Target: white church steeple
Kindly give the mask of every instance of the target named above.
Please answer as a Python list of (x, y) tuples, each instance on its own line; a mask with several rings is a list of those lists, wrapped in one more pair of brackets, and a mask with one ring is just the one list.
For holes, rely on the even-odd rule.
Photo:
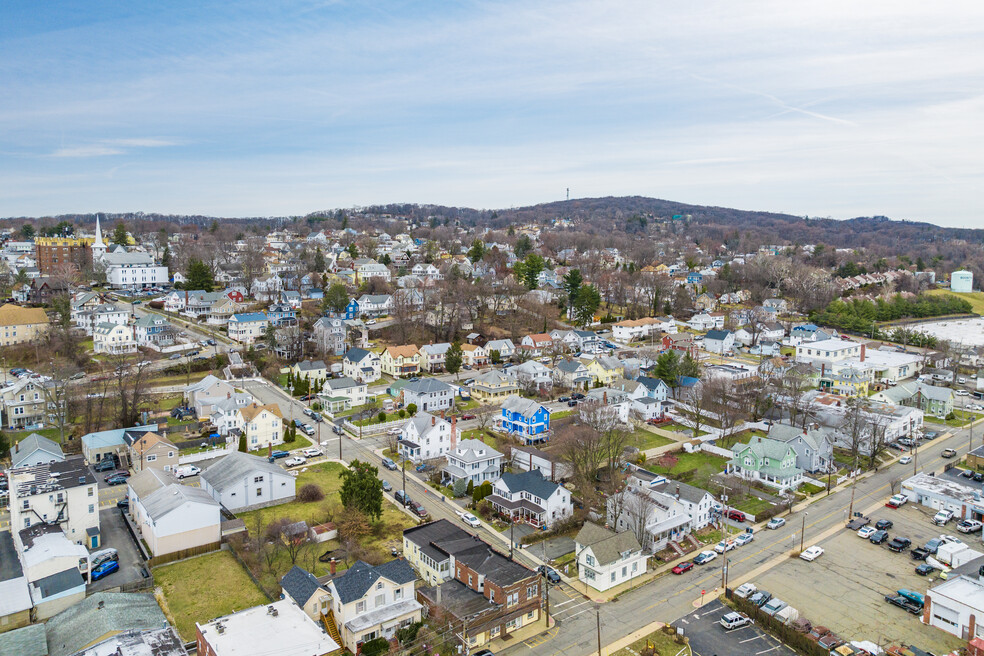
[(97, 260), (106, 253), (107, 247), (103, 241), (99, 216), (97, 213), (95, 236), (95, 240), (92, 246), (92, 254), (93, 260)]

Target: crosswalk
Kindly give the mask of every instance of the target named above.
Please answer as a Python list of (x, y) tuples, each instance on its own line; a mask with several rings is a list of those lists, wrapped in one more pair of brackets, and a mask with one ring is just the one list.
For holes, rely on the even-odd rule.
[(571, 596), (565, 591), (559, 591), (555, 587), (551, 595), (550, 613), (559, 624), (565, 621), (587, 612), (593, 610), (594, 606), (592, 601), (579, 595)]

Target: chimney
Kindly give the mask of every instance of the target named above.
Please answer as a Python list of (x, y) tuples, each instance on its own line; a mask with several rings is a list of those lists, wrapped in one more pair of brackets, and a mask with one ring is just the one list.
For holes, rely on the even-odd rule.
[(680, 498), (680, 487), (678, 483), (676, 486), (675, 494), (675, 498), (678, 499)]
[(866, 351), (866, 345), (862, 344), (860, 348), (860, 361), (863, 362), (865, 361)]
[(432, 415), (431, 420), (432, 418), (432, 426), (436, 425), (436, 417)]
[(607, 391), (606, 391), (604, 392), (603, 393), (603, 404), (607, 406), (608, 404), (608, 400)]
[(334, 557), (332, 557), (329, 564), (330, 568), (330, 573), (333, 577), (336, 573), (336, 567), (337, 569), (336, 561)]
[(824, 377), (825, 375), (825, 363), (822, 363), (821, 368), (821, 377)]
[(227, 399), (231, 398), (231, 392), (227, 392)]
[(451, 425), (450, 448), (453, 450), (456, 446), (457, 433), (456, 424), (457, 416), (453, 416), (451, 421)]
[(19, 453), (19, 442), (18, 442), (16, 443), (15, 444), (15, 453)]

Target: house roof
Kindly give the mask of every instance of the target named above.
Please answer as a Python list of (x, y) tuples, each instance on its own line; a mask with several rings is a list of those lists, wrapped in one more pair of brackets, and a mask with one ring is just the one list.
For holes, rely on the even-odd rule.
[(532, 334), (528, 336), (534, 344), (540, 344), (552, 342), (552, 338), (549, 334), (545, 333), (539, 334)]
[(508, 473), (504, 473), (500, 480), (509, 490), (512, 493), (523, 491), (527, 492), (536, 497), (543, 499), (547, 499), (560, 487), (559, 484), (546, 480), (539, 469), (534, 469), (518, 474)]
[(330, 379), (326, 381), (326, 389), (333, 391), (348, 389), (355, 387), (363, 387), (365, 383), (360, 383), (349, 377), (343, 377), (336, 379)]
[(580, 545), (591, 548), (593, 554), (600, 565), (607, 565), (620, 559), (622, 554), (626, 552), (641, 552), (641, 547), (636, 537), (632, 531), (625, 531), (617, 533), (590, 522), (586, 522), (575, 538), (575, 542)]
[(350, 348), (344, 355), (345, 360), (355, 363), (360, 363), (368, 356), (374, 355), (373, 353), (361, 348)]
[(513, 379), (498, 369), (491, 369), (478, 375), (474, 379), (473, 386), (483, 385), (488, 386), (507, 384), (514, 384)]
[(127, 481), (127, 485), (131, 489), (138, 499), (143, 499), (155, 491), (164, 487), (178, 482), (174, 475), (168, 472), (151, 468), (143, 470), (131, 477)]
[(452, 390), (451, 386), (435, 378), (421, 378), (420, 380), (410, 382), (404, 387), (404, 391), (419, 394), (429, 394)]
[(507, 587), (536, 576), (535, 572), (499, 553), (483, 542), (476, 539), (472, 546), (455, 552), (455, 561), (460, 561), (477, 573), (484, 576), (489, 580), (502, 587)]
[(753, 436), (747, 445), (743, 445), (736, 444), (733, 448), (736, 460), (745, 450), (751, 450), (757, 457), (764, 457), (777, 460), (782, 460), (787, 454), (791, 448), (786, 442), (758, 436)]
[(526, 418), (533, 418), (538, 411), (546, 407), (533, 400), (524, 398), (514, 394), (509, 396), (503, 400), (501, 408), (510, 412), (517, 413)]
[(222, 458), (201, 472), (200, 478), (204, 480), (213, 488), (221, 492), (233, 485), (239, 484), (244, 476), (259, 472), (274, 474), (281, 477), (286, 475), (285, 470), (264, 458), (236, 451)]
[(124, 429), (112, 429), (88, 434), (82, 437), (83, 444), (90, 449), (112, 446), (120, 446), (124, 444), (123, 438), (126, 432), (141, 431), (153, 431), (157, 429), (157, 424), (152, 425), (132, 427)]
[(30, 325), (41, 324), (48, 324), (49, 320), (47, 315), (43, 309), (39, 308), (24, 308), (11, 304), (4, 304), (0, 309), (0, 326)]
[(208, 492), (201, 488), (187, 486), (176, 483), (159, 489), (153, 492), (142, 501), (144, 507), (151, 519), (157, 520), (180, 508), (186, 503), (195, 503), (218, 508), (219, 504)]
[(314, 595), (316, 591), (325, 589), (324, 587), (313, 574), (295, 565), (282, 578), (280, 582), (283, 591), (291, 597), (299, 606), (303, 606)]
[(46, 639), (45, 624), (32, 624), (19, 629), (0, 634), (0, 656), (49, 656), (49, 652)]
[(37, 451), (43, 451), (53, 456), (52, 459), (63, 460), (64, 456), (60, 446), (56, 442), (36, 433), (32, 433), (22, 440), (10, 450), (11, 460), (11, 467), (16, 468), (26, 459)]
[(464, 546), (469, 546), (478, 539), (444, 518), (404, 530), (403, 536), (436, 562), (440, 562), (448, 558), (448, 555), (454, 553), (455, 549)]
[(67, 569), (31, 582), (32, 588), (40, 594), (40, 598), (33, 595), (36, 604), (42, 600), (55, 595), (80, 587), (84, 587), (85, 583), (80, 572), (77, 567), (74, 566)]
[(727, 330), (716, 330), (711, 330), (706, 333), (705, 338), (713, 340), (724, 340), (732, 333)]
[(282, 415), (279, 407), (276, 403), (261, 405), (254, 403), (253, 404), (242, 408), (240, 408), (240, 412), (247, 423), (257, 416), (264, 410), (266, 410), (278, 417), (282, 419)]
[(444, 355), (452, 345), (449, 343), (438, 343), (436, 344), (427, 344), (420, 347), (420, 351), (421, 351), (428, 355)]
[(575, 373), (580, 369), (584, 368), (584, 366), (579, 360), (567, 360), (565, 359), (558, 362), (555, 366), (555, 368), (565, 373)]
[(408, 358), (413, 358), (420, 349), (414, 344), (408, 344), (410, 345), (394, 346), (387, 347), (384, 352), (394, 359), (401, 357)]
[(45, 626), (51, 656), (67, 656), (111, 633), (123, 631), (158, 628), (168, 623), (152, 593), (118, 593), (98, 592), (71, 606), (48, 620)]
[[(463, 461), (469, 463), (476, 462), (502, 456), (502, 453), (480, 441), (475, 439), (466, 439), (459, 441), (454, 451), (454, 456)], [(484, 452), (484, 455), (479, 455), (479, 452)]]
[(268, 320), (266, 314), (258, 312), (254, 312), (252, 313), (240, 313), (232, 315), (229, 321), (238, 323), (259, 322), (264, 322)]
[(305, 360), (295, 364), (299, 371), (316, 371), (326, 369), (326, 364), (320, 360)]
[(342, 603), (346, 604), (362, 598), (379, 578), (384, 578), (399, 584), (409, 583), (416, 580), (416, 574), (411, 565), (405, 560), (401, 558), (375, 567), (359, 560), (350, 568), (331, 578), (331, 583), (335, 588)]

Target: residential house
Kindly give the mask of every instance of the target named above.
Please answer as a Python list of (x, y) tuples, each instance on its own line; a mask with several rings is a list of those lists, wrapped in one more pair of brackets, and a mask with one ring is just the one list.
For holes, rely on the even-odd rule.
[(708, 313), (701, 313), (693, 316), (687, 321), (687, 325), (694, 330), (703, 332), (717, 328), (723, 328), (724, 322), (723, 314), (720, 318)]
[(762, 305), (767, 308), (771, 308), (782, 314), (788, 313), (789, 309), (788, 303), (785, 299), (777, 298), (770, 298), (763, 301)]
[(670, 542), (678, 542), (692, 532), (692, 518), (685, 505), (672, 495), (645, 485), (630, 483), (625, 489), (609, 498), (607, 505), (607, 514), (608, 524), (618, 532), (631, 531), (640, 541), (643, 548), (654, 553), (666, 549)]
[(610, 356), (601, 356), (593, 359), (585, 363), (588, 373), (595, 382), (603, 386), (608, 386), (617, 379), (624, 377), (624, 366), (621, 361), (614, 357)]
[(599, 591), (604, 591), (646, 574), (648, 557), (643, 551), (633, 531), (624, 530), (618, 533), (590, 522), (585, 522), (575, 538), (575, 553), (577, 557), (578, 578), (584, 583)]
[(98, 354), (123, 354), (135, 352), (137, 348), (134, 336), (134, 329), (128, 325), (120, 325), (106, 322), (98, 324), (93, 329), (93, 351)]
[(547, 480), (539, 470), (531, 470), (520, 474), (506, 473), (493, 483), (493, 493), (486, 498), (495, 510), (508, 518), (513, 522), (526, 522), (537, 527), (545, 526), (549, 528), (571, 516), (574, 512), (570, 492), (558, 483)]
[(767, 436), (772, 439), (789, 444), (796, 453), (796, 466), (806, 472), (813, 473), (830, 471), (834, 467), (833, 454), (833, 441), (829, 434), (829, 430), (817, 424), (810, 424), (805, 428), (800, 428), (792, 425), (781, 423), (773, 423), (770, 427)]
[(490, 340), (485, 344), (485, 348), (488, 353), (491, 360), (495, 359), (494, 355), (497, 351), (499, 360), (505, 361), (511, 358), (516, 353), (516, 348), (511, 339), (502, 339)]
[(175, 338), (176, 330), (165, 317), (153, 314), (147, 314), (138, 317), (133, 324), (134, 338), (137, 346), (154, 347), (161, 347), (173, 345)]
[(524, 336), (521, 341), (520, 348), (532, 357), (539, 357), (544, 355), (546, 351), (550, 350), (553, 346), (553, 340), (549, 334), (542, 333), (540, 334), (533, 334)]
[(328, 656), (341, 653), (341, 646), (320, 624), (314, 621), (290, 599), (284, 599), (267, 604), (245, 609), (201, 623), (196, 623), (196, 653), (200, 656), (239, 656), (243, 654), (274, 654), (286, 656)]
[(895, 405), (902, 405), (918, 408), (925, 413), (940, 418), (946, 417), (953, 412), (955, 397), (952, 389), (944, 387), (939, 387), (919, 382), (905, 382), (893, 387), (889, 387), (869, 397), (873, 401), (879, 401)]
[(453, 409), (455, 392), (451, 386), (435, 378), (423, 378), (416, 381), (412, 381), (403, 387), (402, 394), (404, 406), (415, 404), (419, 411), (434, 412)]
[(555, 384), (567, 389), (578, 389), (582, 388), (586, 389), (592, 381), (592, 377), (588, 369), (581, 361), (574, 359), (562, 359), (555, 366), (553, 370), (553, 379)]
[(101, 323), (112, 323), (126, 326), (132, 318), (130, 310), (110, 303), (96, 305), (94, 308), (87, 305), (77, 306), (73, 304), (71, 314), (72, 322), (78, 327), (84, 330), (86, 335), (92, 335), (95, 327)]
[[(208, 403), (205, 399), (216, 399), (225, 398), (237, 392), (235, 387), (228, 382), (210, 374), (197, 382), (189, 385), (183, 389), (183, 398), (186, 406), (199, 408)], [(204, 408), (199, 416), (206, 416), (209, 412), (209, 408)]]
[(198, 416), (208, 416), (214, 428), (214, 432), (225, 439), (233, 434), (237, 435), (242, 433), (244, 426), (242, 416), (238, 411), (242, 408), (248, 406), (254, 402), (254, 398), (250, 393), (230, 393), (226, 398), (215, 401), (209, 399), (211, 410), (207, 415)]
[(282, 416), (279, 406), (275, 403), (263, 405), (259, 405), (255, 403), (238, 409), (237, 423), (243, 427), (243, 432), (246, 436), (247, 448), (251, 451), (262, 449), (283, 443), (283, 431), (284, 425)]
[(64, 454), (58, 443), (36, 433), (32, 433), (15, 444), (10, 450), (11, 468), (24, 467), (65, 460)]
[(443, 471), (443, 478), (451, 484), (460, 479), (470, 480), (476, 487), (486, 481), (495, 481), (501, 476), (504, 455), (483, 442), (473, 439), (466, 439), (458, 442), (456, 446), (445, 455), (447, 462)]
[(377, 354), (361, 348), (352, 348), (345, 352), (343, 360), (343, 374), (347, 377), (368, 384), (377, 381), (381, 376), (381, 359)]
[(325, 381), (329, 375), (328, 366), (321, 360), (303, 360), (293, 365), (291, 368), (295, 377), (299, 379), (307, 380), (312, 383), (316, 381)]
[(265, 458), (235, 451), (220, 459), (206, 468), (199, 476), (201, 487), (225, 508), (233, 512), (250, 510), (284, 503), (294, 500), (296, 478), (278, 465), (271, 463)]
[(438, 268), (432, 264), (424, 263), (416, 263), (411, 270), (411, 274), (423, 278), (430, 278), (435, 280), (439, 280), (443, 278), (443, 276)]
[(712, 296), (706, 293), (701, 293), (694, 301), (694, 307), (702, 311), (707, 312), (713, 311), (717, 305), (718, 301)]
[(313, 337), (321, 352), (329, 354), (341, 355), (345, 352), (345, 348), (347, 336), (347, 327), (343, 319), (335, 317), (321, 317), (315, 323), (313, 327)]
[[(50, 305), (52, 299), (56, 296), (70, 294), (70, 288), (68, 282), (59, 278), (52, 278), (48, 276), (38, 276), (30, 280), (31, 287), (30, 296), (30, 303), (37, 305)], [(3, 309), (0, 307), (0, 326), (5, 326)], [(33, 325), (33, 323), (29, 323), (25, 325)], [(27, 321), (31, 321), (29, 316)]]
[(748, 444), (735, 444), (732, 448), (733, 456), (727, 465), (727, 472), (752, 481), (759, 481), (780, 491), (795, 490), (803, 481), (803, 470), (796, 466), (798, 456), (791, 444), (777, 440), (753, 436)]
[(550, 420), (551, 412), (547, 407), (535, 401), (515, 395), (510, 395), (502, 402), (501, 413), (497, 423), (499, 430), (515, 437), (528, 444), (548, 440), (550, 433)]
[(419, 348), (414, 344), (386, 347), (380, 357), (381, 372), (394, 377), (414, 376), (420, 373), (421, 367)]
[(355, 266), (356, 278), (356, 283), (359, 285), (373, 278), (379, 278), (386, 282), (390, 282), (392, 275), (389, 269), (384, 265), (371, 260), (370, 261), (362, 262), (357, 261)]
[(450, 343), (439, 343), (437, 344), (428, 344), (420, 347), (420, 363), (421, 369), (431, 373), (443, 372), (445, 366), (446, 354), (451, 345)]
[(662, 347), (664, 351), (673, 350), (683, 354), (688, 354), (696, 358), (698, 354), (698, 348), (693, 338), (693, 335), (688, 333), (682, 333), (678, 334), (667, 334), (662, 337)]
[(366, 404), (369, 399), (367, 383), (355, 380), (346, 376), (341, 378), (327, 380), (318, 396), (327, 412), (333, 414)]
[(612, 340), (621, 344), (628, 344), (634, 341), (640, 341), (648, 339), (658, 333), (661, 323), (659, 319), (649, 317), (635, 320), (626, 320), (612, 324)]
[[(65, 534), (61, 526), (54, 524), (38, 523), (15, 532), (14, 539), (16, 552), (20, 559), (23, 575), (31, 602), (31, 619), (41, 622), (85, 600), (86, 582), (80, 572), (79, 563), (88, 559), (87, 547), (98, 547), (98, 527), (96, 527), (93, 541), (73, 540)], [(9, 600), (3, 598), (3, 607), (11, 600), (16, 604), (15, 608), (22, 607), (19, 598)], [(16, 585), (18, 594), (23, 591), (18, 581)]]
[(205, 317), (207, 324), (217, 326), (227, 326), (230, 319), (237, 313), (241, 313), (244, 307), (242, 303), (237, 302), (226, 296), (212, 303), (208, 308)]
[(411, 565), (405, 559), (397, 559), (375, 567), (360, 560), (346, 570), (327, 578), (324, 582), (328, 592), (331, 613), (328, 617), (329, 621), (333, 621), (342, 639), (341, 645), (354, 654), (359, 653), (361, 645), (377, 638), (394, 639), (397, 630), (421, 620), (423, 606), (414, 597), (414, 583), (417, 577)]
[(461, 345), (462, 353), (462, 361), (464, 365), (471, 367), (481, 367), (487, 365), (489, 361), (486, 349), (481, 346), (467, 343)]
[(10, 526), (13, 533), (38, 524), (58, 525), (69, 540), (94, 548), (99, 545), (99, 500), (96, 480), (82, 458), (75, 457), (63, 460), (8, 470)]
[(392, 296), (388, 294), (374, 295), (365, 294), (358, 299), (358, 311), (361, 316), (378, 317), (389, 314), (393, 308), (393, 301)]
[(471, 393), (473, 398), (479, 402), (486, 403), (506, 397), (517, 392), (519, 388), (515, 379), (497, 369), (490, 369), (489, 371), (478, 374), (471, 385)]
[(156, 469), (167, 472), (173, 471), (178, 467), (179, 461), (178, 447), (154, 431), (125, 433), (123, 438), (127, 448), (127, 458), (129, 466), (136, 472), (140, 472), (146, 469)]
[(546, 452), (532, 446), (513, 446), (511, 450), (511, 465), (514, 471), (524, 472), (538, 470), (548, 481), (559, 481), (569, 478), (572, 471), (570, 465), (553, 453)]
[(704, 345), (704, 349), (709, 352), (719, 354), (726, 354), (734, 351), (735, 338), (735, 334), (728, 330), (719, 330), (715, 329), (707, 332), (705, 336)]
[(818, 342), (805, 342), (796, 346), (796, 361), (802, 363), (809, 363), (817, 365), (824, 364), (828, 366), (850, 359), (862, 359), (866, 346), (857, 342), (838, 339), (828, 339)]
[(515, 379), (518, 385), (521, 389), (530, 391), (549, 392), (553, 384), (553, 373), (550, 368), (536, 360), (529, 360), (518, 365), (511, 367), (506, 370), (507, 375)]
[(136, 474), (127, 481), (127, 495), (130, 505), (130, 513), (141, 537), (155, 557), (212, 545), (217, 550), (221, 541), (221, 506), (205, 489), (182, 485), (170, 472), (148, 469)]
[(12, 380), (9, 384), (0, 389), (0, 398), (2, 402), (5, 424), (8, 429), (21, 430), (34, 426), (41, 426), (46, 422), (47, 404), (45, 388), (41, 379), (25, 377)]
[(474, 545), (477, 538), (446, 519), (441, 519), (405, 529), (403, 533), (403, 555), (427, 584), (433, 586), (453, 578), (453, 571), (451, 567), (451, 554), (458, 548), (463, 546), (468, 547)]
[(402, 457), (415, 462), (434, 459), (444, 456), (455, 446), (456, 434), (456, 417), (450, 422), (427, 412), (419, 412), (408, 420), (401, 430), (399, 441), (399, 452)]
[(265, 314), (258, 312), (236, 314), (230, 317), (227, 326), (229, 338), (244, 345), (250, 345), (263, 338), (266, 332), (267, 328), (270, 324)]
[(627, 472), (627, 476), (632, 484), (672, 498), (674, 507), (681, 507), (688, 517), (687, 527), (690, 532), (698, 531), (712, 523), (715, 519), (716, 513), (715, 509), (716, 499), (706, 490), (656, 474), (635, 465), (630, 465)]
[(312, 574), (306, 570), (295, 565), (280, 579), (281, 589), (284, 597), (290, 600), (310, 618), (319, 624), (323, 615), (327, 615), (331, 609), (330, 599), (327, 587)]
[(146, 426), (137, 426), (128, 428), (107, 430), (87, 434), (82, 437), (82, 452), (85, 459), (89, 464), (95, 464), (109, 458), (120, 460), (124, 457), (127, 449), (124, 437), (128, 432), (135, 432), (156, 431), (159, 427), (154, 424)]
[(134, 251), (130, 252), (120, 249), (115, 252), (107, 252), (99, 258), (99, 263), (105, 268), (106, 282), (115, 289), (134, 289), (158, 286), (169, 282), (169, 272), (167, 267), (156, 264), (151, 254)]

